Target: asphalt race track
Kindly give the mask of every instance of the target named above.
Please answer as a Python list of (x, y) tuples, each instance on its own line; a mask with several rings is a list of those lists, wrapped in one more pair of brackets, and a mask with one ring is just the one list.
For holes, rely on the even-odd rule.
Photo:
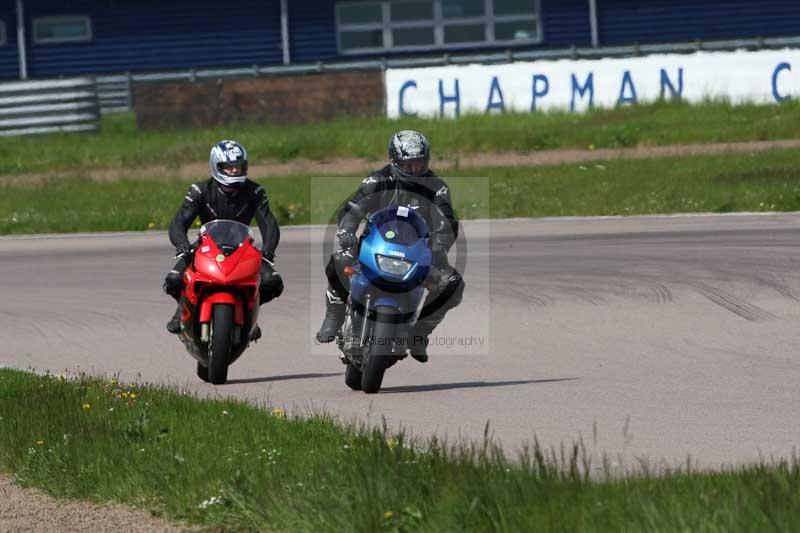
[(281, 299), (265, 307), (260, 321), (265, 336), (230, 369), (231, 384), (217, 388), (201, 383), (194, 375), (194, 362), (163, 326), (175, 307), (159, 287), (173, 260), (165, 233), (7, 238), (0, 239), (0, 366), (121, 375), (123, 379), (167, 383), (213, 395), (230, 395), (268, 401), (294, 411), (326, 411), (343, 417), (406, 427), (416, 435), (445, 434), (450, 441), (482, 438), (487, 421), (495, 438), (512, 452), (535, 436), (545, 445), (569, 444), (581, 436), (589, 450), (631, 464), (644, 457), (652, 464), (684, 464), (688, 456), (701, 468), (788, 455), (800, 444), (800, 358), (797, 326), (800, 312), (800, 214), (630, 218), (514, 220), (466, 223), (466, 298), (438, 330), (430, 362), (424, 366), (408, 358), (388, 371), (382, 394), (369, 396), (346, 389), (335, 345), (314, 346), (310, 340), (323, 315), (322, 228), (284, 228), (277, 265), (288, 286)]

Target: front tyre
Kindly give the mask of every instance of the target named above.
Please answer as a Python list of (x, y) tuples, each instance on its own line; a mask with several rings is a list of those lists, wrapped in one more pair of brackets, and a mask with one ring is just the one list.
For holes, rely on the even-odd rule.
[(355, 368), (352, 364), (348, 363), (346, 368), (345, 375), (345, 383), (350, 389), (358, 391), (362, 389), (362, 372)]
[(377, 318), (384, 317), (384, 321), (379, 320), (373, 321), (372, 333), (368, 337), (369, 342), (364, 349), (361, 388), (366, 394), (374, 394), (380, 390), (385, 371), (394, 362), (393, 347), (397, 340), (397, 324), (385, 321), (385, 317), (391, 317), (394, 313), (393, 307), (379, 306), (376, 310)]
[(232, 305), (222, 304), (216, 304), (213, 309), (210, 330), (210, 340), (208, 350), (208, 378), (211, 383), (217, 385), (226, 383), (229, 362), (233, 351), (234, 325), (234, 309)]
[(205, 382), (209, 382), (210, 381), (208, 368), (207, 366), (203, 366), (200, 362), (197, 362), (197, 375), (201, 380)]

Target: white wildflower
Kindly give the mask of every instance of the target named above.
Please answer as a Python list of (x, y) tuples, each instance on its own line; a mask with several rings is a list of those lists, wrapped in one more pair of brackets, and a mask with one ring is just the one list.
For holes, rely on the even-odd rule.
[(198, 507), (200, 509), (205, 509), (211, 506), (216, 505), (220, 505), (223, 503), (223, 499), (217, 496), (214, 496), (202, 502)]

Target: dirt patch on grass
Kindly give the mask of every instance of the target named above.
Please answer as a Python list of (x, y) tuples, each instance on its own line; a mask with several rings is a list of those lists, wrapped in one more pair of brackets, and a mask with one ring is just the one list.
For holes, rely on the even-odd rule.
[[(660, 146), (641, 146), (629, 148), (599, 149), (568, 149), (546, 150), (529, 153), (488, 153), (449, 155), (434, 158), (433, 166), (438, 170), (458, 168), (541, 166), (621, 159), (640, 159), (754, 152), (775, 149), (800, 148), (800, 139), (787, 140)], [(208, 165), (204, 161), (175, 167), (119, 168), (93, 170), (86, 172), (61, 172), (0, 176), (0, 183), (36, 183), (52, 179), (84, 177), (97, 181), (112, 181), (124, 178), (132, 178), (166, 180), (199, 180), (208, 175)], [(384, 165), (385, 161), (354, 158), (325, 160), (294, 159), (289, 161), (268, 161), (251, 165), (250, 176), (255, 179), (283, 176), (298, 175), (324, 176), (329, 175), (346, 175), (361, 176)]]
[(10, 478), (0, 476), (0, 532), (34, 531), (40, 532), (91, 531), (162, 532), (178, 532), (187, 530), (165, 520), (152, 517), (148, 512), (119, 505), (95, 505), (89, 503), (57, 500), (36, 489), (24, 489), (12, 484)]

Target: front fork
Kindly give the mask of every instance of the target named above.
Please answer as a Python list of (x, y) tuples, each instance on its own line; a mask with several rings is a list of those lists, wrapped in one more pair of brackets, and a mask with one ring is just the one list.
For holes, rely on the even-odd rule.
[(368, 319), (366, 315), (368, 313), (369, 297), (366, 302), (365, 315), (359, 315), (348, 300), (345, 318), (342, 329), (342, 336), (339, 341), (339, 347), (347, 359), (356, 356), (360, 359), (360, 356), (366, 343), (366, 339), (368, 334)]
[[(367, 311), (365, 315), (359, 314), (348, 304), (346, 316), (342, 331), (342, 337), (339, 342), (339, 346), (343, 354), (342, 360), (346, 363), (348, 358), (360, 363), (363, 352), (368, 343), (376, 340), (368, 338), (374, 329), (375, 318), (369, 316), (371, 311)], [(408, 347), (411, 340), (410, 336), (419, 313), (416, 313), (411, 322), (397, 324), (397, 335), (399, 346)], [(399, 354), (400, 358), (405, 357), (405, 349), (401, 349)], [(368, 310), (371, 302), (368, 297), (365, 303)]]
[[(370, 340), (369, 335), (373, 329), (371, 326), (375, 319), (370, 317), (371, 307), (377, 298), (379, 304), (382, 296), (369, 293), (364, 294), (363, 306), (358, 306), (364, 309), (364, 314), (359, 314), (352, 305), (353, 293), (352, 290), (347, 305), (346, 317), (342, 330), (342, 337), (339, 342), (339, 347), (343, 354), (341, 358), (344, 363), (350, 361), (360, 366), (361, 356), (365, 347)], [(401, 346), (408, 347), (413, 326), (421, 311), (421, 307), (424, 302), (426, 294), (425, 288), (419, 288), (421, 292), (414, 295), (409, 295), (413, 300), (406, 302), (411, 307), (415, 302), (414, 314), (410, 322), (398, 324), (397, 333)], [(400, 355), (400, 359), (405, 356), (405, 348)]]

